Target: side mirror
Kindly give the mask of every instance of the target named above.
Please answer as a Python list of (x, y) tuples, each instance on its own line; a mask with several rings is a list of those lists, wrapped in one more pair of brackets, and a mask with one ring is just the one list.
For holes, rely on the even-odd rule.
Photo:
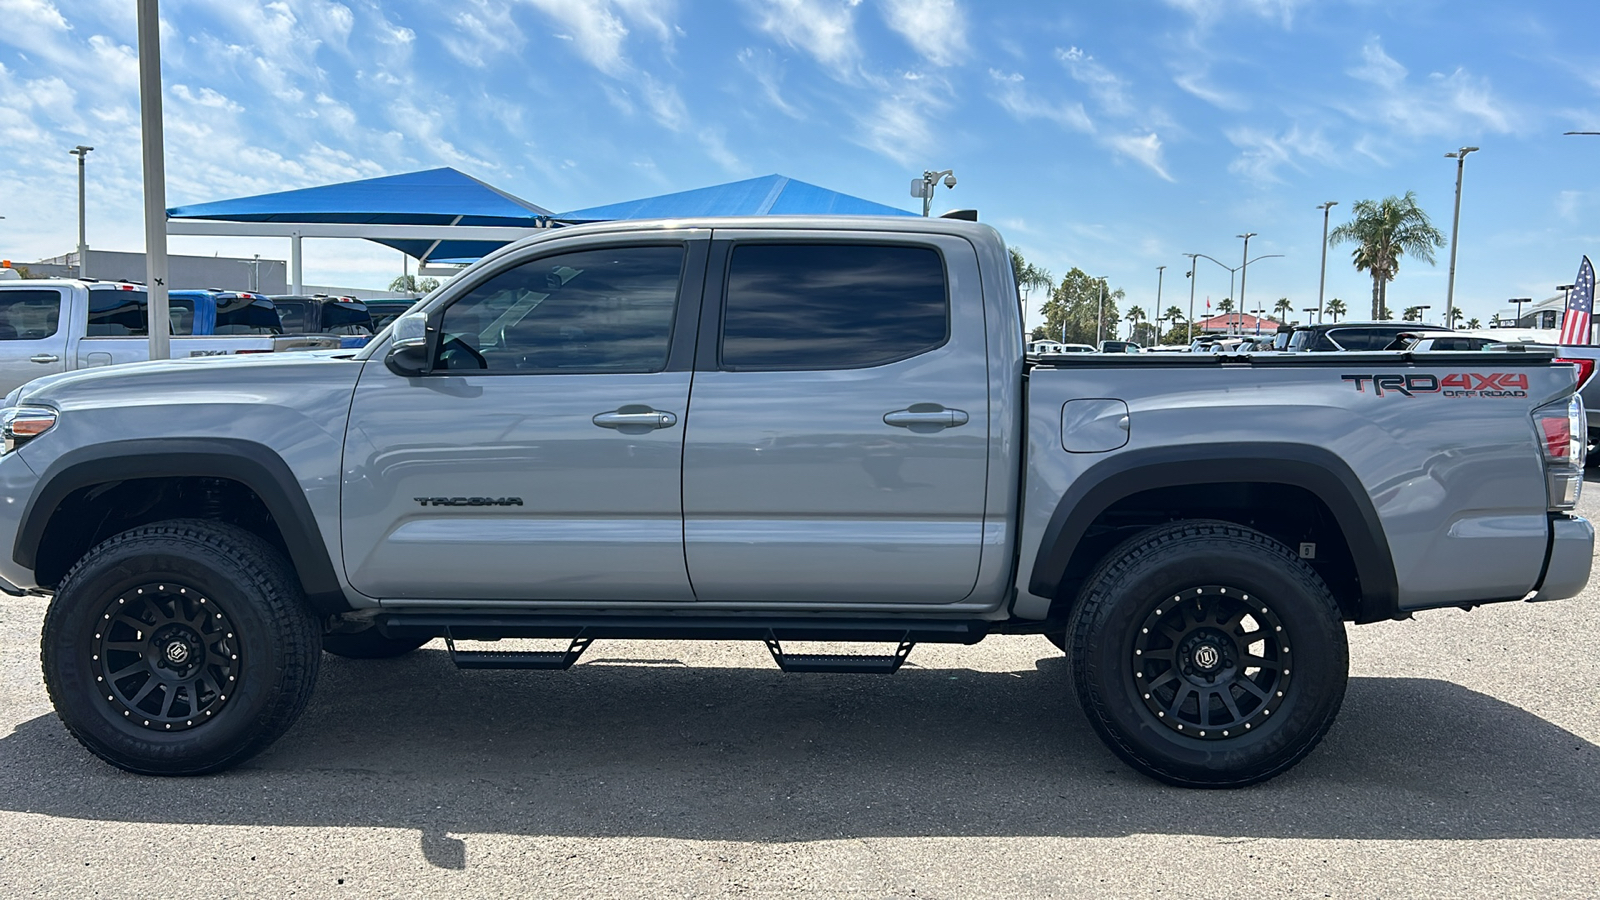
[(394, 320), (389, 349), (385, 362), (389, 369), (399, 375), (409, 377), (420, 375), (426, 372), (429, 366), (428, 315), (423, 312), (409, 312)]

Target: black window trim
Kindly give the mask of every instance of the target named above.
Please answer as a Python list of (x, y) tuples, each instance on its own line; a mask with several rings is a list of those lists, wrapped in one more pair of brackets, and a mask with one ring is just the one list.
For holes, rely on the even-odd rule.
[[(539, 252), (518, 256), (509, 256), (486, 273), (481, 274), (443, 304), (428, 311), (429, 323), (428, 367), (420, 375), (440, 377), (536, 377), (558, 375), (642, 375), (692, 371), (695, 343), (706, 280), (707, 239), (688, 237), (645, 239), (634, 238), (576, 245), (539, 245)], [(440, 329), (447, 310), (472, 293), (477, 287), (510, 270), (546, 259), (583, 252), (653, 247), (677, 247), (683, 249), (683, 260), (669, 333), (667, 358), (664, 367), (647, 371), (622, 371), (604, 368), (571, 369), (558, 372), (505, 369), (437, 369), (433, 367), (442, 333)]]
[[(942, 247), (934, 242), (911, 240), (899, 235), (859, 234), (846, 237), (836, 234), (808, 236), (775, 234), (770, 236), (725, 238), (714, 238), (707, 270), (705, 311), (700, 320), (700, 338), (695, 359), (695, 370), (746, 373), (852, 371), (880, 368), (928, 354), (948, 346), (953, 337), (953, 299), (951, 295), (950, 265)], [(810, 244), (855, 246), (864, 244), (934, 251), (938, 255), (944, 280), (945, 296), (945, 337), (940, 343), (895, 357), (865, 365), (839, 366), (724, 366), (721, 361), (722, 328), (726, 305), (733, 252), (738, 246), (755, 244), (776, 245)]]

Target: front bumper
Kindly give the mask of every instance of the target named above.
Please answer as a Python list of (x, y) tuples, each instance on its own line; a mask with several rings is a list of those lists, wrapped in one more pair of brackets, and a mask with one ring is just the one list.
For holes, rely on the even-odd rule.
[(1560, 600), (1577, 596), (1587, 584), (1591, 570), (1594, 548), (1594, 528), (1588, 520), (1577, 516), (1558, 516), (1551, 519), (1552, 536), (1549, 559), (1543, 580), (1532, 601)]
[(32, 572), (16, 563), (12, 557), (14, 545), (22, 517), (39, 479), (17, 451), (0, 457), (0, 577), (5, 583), (0, 589), (7, 593), (24, 592), (36, 586)]

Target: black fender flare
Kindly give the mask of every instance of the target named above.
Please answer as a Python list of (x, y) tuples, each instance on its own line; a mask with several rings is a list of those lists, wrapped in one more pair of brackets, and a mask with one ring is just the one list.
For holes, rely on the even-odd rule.
[(1322, 447), (1284, 442), (1232, 442), (1194, 446), (1170, 446), (1120, 452), (1092, 466), (1070, 486), (1058, 503), (1045, 530), (1029, 580), (1029, 592), (1042, 597), (1055, 597), (1075, 549), (1090, 525), (1106, 510), (1124, 498), (1149, 490), (1188, 485), (1256, 482), (1292, 485), (1306, 490), (1319, 498), (1333, 514), (1350, 550), (1361, 586), (1356, 622), (1368, 622), (1392, 618), (1398, 610), (1398, 583), (1390, 548), (1371, 497), (1349, 466), (1338, 455)]
[(13, 560), (33, 571), (47, 527), (63, 501), (76, 490), (109, 482), (171, 477), (217, 477), (242, 483), (257, 494), (273, 517), (308, 600), (317, 611), (328, 614), (350, 610), (311, 507), (291, 469), (275, 451), (257, 442), (228, 438), (189, 438), (181, 439), (139, 439), (112, 441), (67, 451), (52, 462), (38, 482), (23, 511), (14, 544)]

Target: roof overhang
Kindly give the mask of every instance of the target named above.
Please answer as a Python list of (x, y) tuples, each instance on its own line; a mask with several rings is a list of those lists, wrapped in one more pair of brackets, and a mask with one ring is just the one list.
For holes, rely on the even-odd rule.
[(551, 227), (548, 219), (526, 226), (424, 225), (325, 223), (249, 222), (218, 220), (168, 218), (167, 233), (171, 235), (212, 236), (297, 237), (308, 238), (449, 240), (454, 241), (514, 241)]

